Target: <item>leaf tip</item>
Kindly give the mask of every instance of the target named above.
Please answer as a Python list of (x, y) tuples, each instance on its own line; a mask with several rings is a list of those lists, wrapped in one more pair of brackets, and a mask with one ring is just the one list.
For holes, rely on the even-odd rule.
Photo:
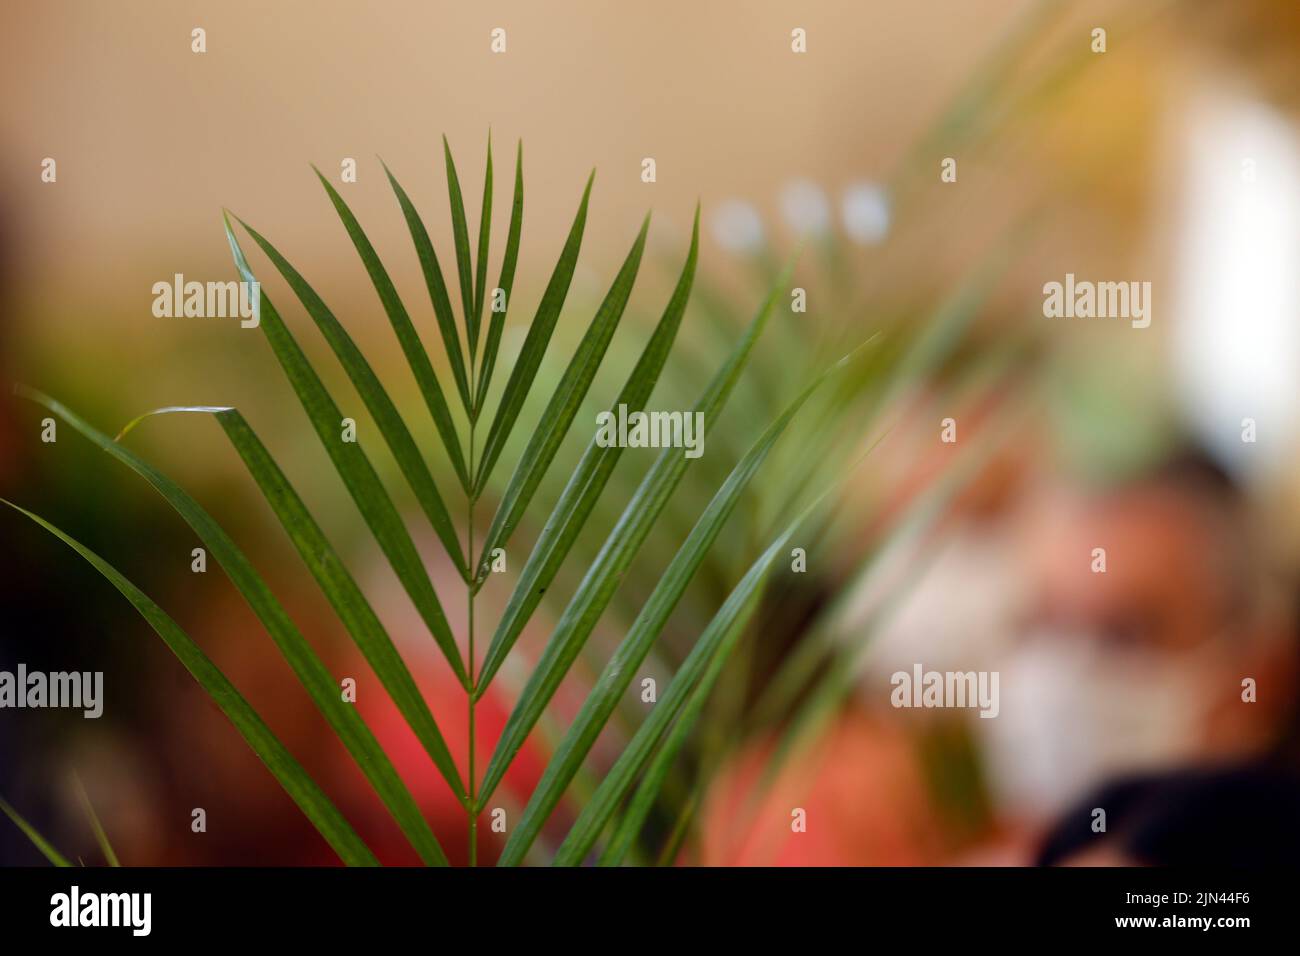
[(13, 395), (41, 404), (48, 405), (50, 399), (42, 393), (20, 382), (13, 383)]
[(233, 226), (232, 221), (238, 224), (251, 233), (253, 231), (244, 220), (228, 208), (223, 206), (222, 209), (222, 216), (225, 229), (228, 235), (233, 239)]
[(332, 197), (336, 194), (334, 188), (327, 178), (314, 163), (309, 163), (310, 168), (314, 171), (321, 183)]

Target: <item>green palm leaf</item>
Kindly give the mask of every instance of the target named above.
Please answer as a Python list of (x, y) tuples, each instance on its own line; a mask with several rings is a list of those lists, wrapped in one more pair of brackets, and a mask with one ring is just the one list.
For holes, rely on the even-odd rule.
[[(391, 639), (359, 587), (289, 481), (240, 412), (232, 408), (166, 408), (147, 415), (195, 412), (212, 414), (220, 424), (299, 553), (352, 638), (422, 746), (463, 804), (467, 793), (443, 737), (425, 701)], [(146, 416), (142, 416), (123, 429), (123, 435)]]
[(467, 412), (472, 408), (470, 385), (456, 327), (455, 319), (445, 282), (432, 242), (421, 218), (406, 192), (385, 164), (384, 169), (401, 208), (417, 253), (434, 313), (462, 402)]
[[(72, 867), (71, 863), (60, 853), (6, 801), (0, 798), (0, 810), (10, 819), (38, 850), (44, 856), (56, 867)], [(17, 507), (6, 501), (12, 507)]]
[[(517, 261), (522, 223), (523, 191), (522, 170), (522, 143), (517, 148), (515, 182), (510, 223), (498, 286), (504, 299), (503, 309), (492, 309), (478, 380), (474, 404), (475, 419), (484, 406), (495, 364), (510, 298)], [(479, 265), (481, 271), (486, 268), (486, 249), (481, 247)], [(482, 312), (483, 296), (479, 296), (477, 311)]]
[[(718, 368), (700, 346), (662, 386), (680, 395), (708, 380), (688, 415), (701, 415), (708, 435), (739, 387), (747, 412), (736, 435), (762, 431), (748, 449), (735, 435), (719, 434), (711, 444), (716, 454), (698, 469), (680, 448), (667, 448), (602, 502), (624, 448), (590, 441), (568, 476), (552, 468), (575, 419), (595, 408), (643, 412), (663, 377), (694, 286), (699, 252), (699, 208), (695, 212), (689, 251), (667, 304), (640, 351), (616, 336), (636, 284), (647, 240), (648, 215), (562, 373), (547, 373), (544, 408), (535, 387), (570, 290), (587, 223), (593, 172), (484, 435), (476, 430), (489, 398), (517, 267), (522, 225), (522, 146), (517, 149), (512, 209), (497, 289), (488, 289), (494, 171), (489, 139), (476, 248), (472, 248), (461, 185), (446, 137), (443, 146), (464, 339), (426, 222), (394, 175), (384, 166), (414, 247), (468, 430), (459, 431), (435, 368), (379, 254), (336, 188), (317, 173), (372, 283), (464, 494), (465, 527), (458, 529), (426, 459), (385, 386), (347, 330), (303, 276), (263, 235), (240, 222), (283, 277), (341, 363), (467, 590), (466, 660), (404, 519), (360, 442), (341, 440), (342, 412), (265, 292), (259, 296), (260, 324), (286, 378), (364, 522), (467, 694), (469, 747), (468, 774), (462, 779), (430, 708), (377, 612), (268, 449), (238, 411), (229, 407), (172, 407), (158, 411), (213, 414), (354, 644), (467, 814), (470, 863), (478, 858), (477, 820), (530, 735), (541, 725), (554, 752), (501, 853), (503, 865), (523, 862), (562, 800), (574, 797), (581, 811), (554, 860), (568, 865), (587, 859), (626, 802), (600, 862), (621, 862), (656, 800), (676, 800), (668, 775), (766, 587), (777, 557), (816, 503), (788, 525), (785, 519), (817, 466), (837, 469), (846, 438), (838, 405), (885, 404), (897, 379), (908, 379), (948, 350), (986, 289), (956, 302), (897, 364), (895, 352), (812, 398), (845, 358), (790, 398), (745, 374), (777, 302), (788, 293), (793, 263), (780, 272), (754, 317)], [(247, 558), (211, 516), (166, 476), (53, 400), (26, 393), (149, 482), (191, 526), (265, 626), (278, 649), (423, 861), (444, 865), (442, 848), (386, 754)], [(226, 712), (345, 862), (372, 863), (375, 857), (216, 669), (164, 613), (102, 560), (48, 525), (127, 595)], [(492, 684), (589, 523), (613, 526), (572, 575), (576, 584), (532, 670), (507, 672), (512, 689), (522, 685), (480, 780), (475, 765), (476, 706)], [(678, 667), (668, 690), (648, 717), (619, 711), (634, 673), (651, 658), (686, 651), (662, 636), (694, 581), (729, 594)], [(475, 656), (475, 603), (494, 550), (507, 546), (537, 499), (559, 492), (518, 576), (479, 668)], [(486, 537), (475, 550), (476, 510), (526, 405), (542, 409), (495, 501)], [(784, 329), (779, 353), (754, 369), (815, 369), (837, 350), (828, 341), (806, 347), (800, 330)], [(560, 737), (550, 702), (578, 660), (595, 678), (577, 717)], [(620, 721), (631, 741), (609, 771), (583, 766), (602, 732)], [(598, 622), (611, 609), (631, 622), (610, 658), (587, 646)], [(610, 406), (590, 394), (603, 366), (633, 359), (635, 365)], [(643, 549), (642, 561), (667, 564), (649, 589), (619, 587)], [(740, 556), (768, 546), (731, 589), (741, 568), (713, 555), (723, 535)], [(227, 216), (226, 233), (241, 279), (256, 282)], [(756, 502), (746, 528), (729, 528), (742, 501)], [(788, 472), (779, 483), (755, 480), (763, 466)], [(779, 442), (797, 414), (807, 434)], [(92, 821), (107, 858), (113, 858), (96, 820)], [(784, 526), (774, 541), (759, 531)]]
[(671, 722), (685, 710), (695, 689), (709, 679), (709, 672), (722, 665), (758, 606), (762, 591), (775, 564), (799, 524), (796, 520), (755, 561), (706, 628), (653, 711), (618, 758), (578, 817), (554, 858), (554, 865), (577, 865), (587, 856), (640, 772), (647, 764)]
[[(617, 446), (599, 447), (593, 438), (565, 487), (522, 571), (495, 632), (478, 679), (480, 693), (491, 681), (549, 586), (606, 484), (623, 449)], [(681, 323), (694, 278), (698, 254), (698, 208), (690, 250), (675, 289), (662, 316), (613, 406), (626, 405), (631, 412), (643, 409), (663, 369)]]
[[(370, 461), (358, 442), (343, 442), (340, 430), (343, 415), (263, 290), (261, 294), (261, 326), (322, 444), (399, 579), (459, 679), (464, 683), (469, 679), (440, 602), (408, 531)], [(227, 235), (237, 267), (246, 282), (256, 281), (227, 222)]]
[[(190, 525), (259, 618), (299, 680), (425, 863), (445, 865), (446, 858), (416, 803), (355, 708), (343, 701), (337, 683), (244, 554), (216, 521), (181, 488), (134, 453), (97, 430), (56, 401), (25, 387), (18, 392), (50, 410), (95, 444), (147, 480)], [(270, 305), (263, 300), (263, 322)]]
[(471, 342), (471, 358), (476, 355), (477, 336), (481, 325), (484, 296), (486, 289), (487, 262), (490, 246), (490, 234), (492, 207), (493, 173), (491, 139), (489, 131), (483, 197), (480, 218), (480, 224), (476, 262), (476, 273), (473, 306), (473, 321), (474, 337)]
[(577, 214), (556, 266), (545, 290), (507, 384), (484, 446), (483, 455), (473, 486), (474, 498), (480, 494), (507, 440), (537, 373), (568, 291), (575, 268), (585, 226), (590, 193), (595, 174), (593, 170), (586, 184)]
[[(471, 277), (473, 269), (464, 204), (454, 163), (445, 134), (443, 140), (451, 216), (463, 311), (466, 325), (471, 364), (477, 354), (478, 322), (475, 288)], [(485, 185), (484, 202), (490, 211), (491, 191), (490, 166), (490, 147), (489, 143), (489, 175)], [(487, 219), (481, 225), (481, 239), (485, 244), (487, 234), (484, 228), (487, 224)]]
[[(631, 561), (691, 463), (679, 449), (667, 448), (661, 453), (637, 489), (558, 622), (537, 665), (504, 728), (485, 775), (479, 801), (490, 796), (578, 654), (607, 605)], [(710, 430), (742, 372), (775, 301), (788, 279), (788, 269), (778, 280), (743, 339), (709, 385), (692, 412), (703, 413), (705, 435)]]
[[(728, 658), (756, 610), (776, 563), (795, 532), (819, 509), (842, 480), (843, 474), (813, 498), (751, 565), (699, 637), (649, 717), (637, 731), (579, 815), (554, 857), (554, 865), (576, 865), (590, 852), (638, 776), (651, 763), (662, 741), (664, 752), (645, 775), (642, 792), (634, 801), (601, 862), (617, 863), (629, 847), (649, 802), (663, 784), (668, 768)], [(845, 474), (855, 470), (874, 448), (875, 442)], [(668, 731), (675, 721), (684, 725), (675, 733)], [(842, 368), (848, 357), (835, 364)]]
[(759, 438), (728, 476), (659, 580), (623, 641), (607, 664), (536, 787), (523, 816), (504, 848), (500, 862), (504, 866), (520, 862), (584, 759), (669, 618), (748, 485), (787, 426), (815, 390), (822, 385), (839, 363), (808, 385)]
[[(320, 330), (348, 375), (378, 427), (398, 466), (443, 545), (463, 576), (468, 576), (467, 562), (448, 510), (433, 478), (410, 432), (388, 393), (352, 338), (315, 291), (269, 241), (246, 223), (238, 220), (283, 276)], [(458, 346), (449, 344), (452, 354), (458, 354)], [(291, 359), (295, 358), (290, 349), (285, 355)]]
[[(649, 223), (648, 215), (627, 257), (541, 416), (538, 427), (530, 439), (503, 495), (482, 547), (483, 554), (490, 555), (493, 549), (505, 543), (523, 515), (546, 471), (552, 462), (593, 380), (626, 307), (639, 268)], [(481, 568), (477, 576), (481, 580), (485, 572)]]
[[(376, 865), (377, 860), (328, 798), (274, 735), (224, 674), (177, 624), (160, 607), (105, 560), (42, 518), (8, 501), (4, 503), (25, 515), (75, 550), (116, 587), (140, 613), (227, 717), (297, 805), (344, 862), (350, 865)], [(1, 800), (0, 805), (57, 866), (69, 865)], [(53, 402), (50, 409), (62, 415)], [(77, 422), (64, 416), (75, 428)]]
[(391, 279), (357, 220), (338, 192), (317, 169), (317, 174), (366, 268), (428, 408), (462, 486), (468, 489), (470, 479), (463, 452), (445, 397), (429, 358)]

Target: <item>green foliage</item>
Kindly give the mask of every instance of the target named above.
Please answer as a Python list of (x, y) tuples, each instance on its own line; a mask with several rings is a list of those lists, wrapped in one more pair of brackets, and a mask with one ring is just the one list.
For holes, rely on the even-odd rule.
[[(474, 862), (477, 820), (531, 734), (549, 743), (553, 754), (502, 850), (501, 863), (619, 864), (650, 849), (661, 862), (672, 860), (713, 771), (745, 735), (774, 735), (777, 743), (750, 804), (844, 700), (877, 616), (845, 640), (837, 619), (888, 546), (924, 536), (989, 447), (965, 448), (948, 474), (856, 547), (834, 584), (837, 592), (762, 687), (750, 687), (747, 632), (793, 535), (814, 522), (826, 551), (850, 522), (829, 520), (821, 508), (882, 411), (948, 361), (1001, 277), (1033, 216), (1019, 218), (1014, 242), (993, 242), (958, 287), (918, 301), (898, 298), (890, 250), (874, 248), (859, 266), (836, 236), (818, 237), (822, 286), (809, 296), (833, 304), (837, 322), (797, 327), (769, 319), (790, 285), (773, 248), (760, 248), (753, 264), (768, 295), (737, 342), (730, 332), (743, 322), (729, 295), (698, 278), (699, 212), (677, 283), (644, 345), (616, 335), (645, 256), (648, 216), (585, 332), (575, 339), (561, 319), (581, 250), (592, 187), (590, 178), (516, 358), (498, 374), (506, 316), (518, 314), (513, 300), (523, 221), (522, 147), (517, 148), (510, 218), (495, 291), (488, 288), (494, 177), (489, 139), (477, 243), (472, 246), (460, 178), (445, 138), (444, 155), (458, 296), (450, 290), (424, 220), (392, 171), (384, 167), (414, 247), (445, 359), (446, 386), (376, 249), (336, 188), (319, 177), (373, 285), (460, 490), (466, 520), (459, 528), (412, 429), (352, 336), (309, 283), (259, 231), (236, 219), (298, 299), (353, 385), (419, 508), (467, 589), (465, 655), (398, 508), (361, 443), (341, 442), (339, 406), (263, 290), (260, 327), (338, 476), (464, 691), (471, 721), (468, 769), (462, 774), (404, 661), (358, 584), (269, 451), (238, 410), (222, 407), (160, 409), (215, 417), (313, 578), (465, 813)], [(1073, 40), (1044, 57), (1039, 47), (1065, 16), (1056, 0), (1036, 0), (961, 85), (954, 100), (901, 156), (883, 186), (897, 230), (925, 250), (924, 234), (950, 230), (951, 205), (927, 219), (936, 156), (989, 157), (1006, 127), (1029, 121), (1095, 58)], [(393, 766), (251, 563), (211, 516), (165, 475), (54, 400), (25, 392), (154, 486), (198, 534), (249, 605), (422, 860), (438, 864), (446, 859)], [(171, 618), (107, 562), (46, 521), (23, 512), (78, 552), (127, 597), (228, 717), (342, 860), (373, 865), (375, 856), (224, 676)], [(702, 383), (696, 406), (711, 430), (729, 403), (727, 427), (710, 433), (710, 455), (694, 462), (668, 449), (641, 475), (615, 471), (624, 449), (588, 443), (572, 469), (553, 468), (573, 423), (606, 408), (644, 411), (655, 393), (684, 408)], [(481, 777), (474, 766), (474, 709), (489, 687), (519, 676), (505, 666), (540, 606), (568, 594), (537, 664), (516, 682), (514, 708)], [(473, 612), (494, 552), (524, 531), (535, 535), (479, 664)], [(576, 716), (561, 734), (550, 714), (552, 698), (579, 661), (595, 677)], [(648, 662), (675, 675), (653, 709), (627, 708), (629, 681)], [(625, 745), (611, 766), (593, 766), (592, 747), (610, 730)], [(847, 367), (836, 359), (857, 346), (863, 326), (884, 331), (875, 347)], [(1117, 18), (1110, 35), (1139, 28), (1175, 0)], [(0, 807), (58, 866), (66, 861), (2, 800)], [(600, 373), (632, 368), (613, 402), (601, 401)], [(573, 342), (571, 358), (557, 378), (545, 360), (553, 340)], [(225, 230), (242, 279), (255, 280), (228, 215)], [(672, 834), (644, 836), (654, 807), (674, 818)], [(475, 549), (475, 507), (495, 502), (486, 537)], [(619, 619), (616, 645), (592, 638), (605, 615)], [(697, 341), (674, 349), (690, 300)], [(1000, 375), (1020, 360), (1013, 342), (991, 362)], [(92, 811), (92, 825), (107, 860), (115, 858)], [(708, 724), (723, 728), (724, 743), (708, 739)], [(517, 445), (513, 469), (495, 467)], [(755, 347), (770, 324), (767, 355)], [(670, 633), (674, 613), (692, 622)], [(536, 424), (512, 440), (521, 419)]]
[[(459, 322), (432, 242), (416, 207), (391, 171), (387, 174), (414, 246), (467, 430), (458, 429), (437, 371), (385, 266), (354, 214), (325, 177), (319, 177), (375, 288), (465, 498), (467, 547), (404, 417), (349, 332), (308, 282), (260, 232), (238, 220), (302, 305), (354, 385), (424, 516), (463, 579), (469, 604), (467, 655), (462, 655), (438, 594), (398, 508), (360, 442), (342, 439), (340, 407), (263, 288), (259, 303), (261, 328), (314, 431), (380, 549), (464, 688), (470, 712), (470, 762), (466, 778), (456, 766), (437, 723), (391, 637), (339, 554), (256, 432), (235, 407), (175, 406), (140, 415), (113, 440), (54, 399), (29, 389), (20, 390), (151, 484), (193, 529), (262, 623), (300, 682), (424, 863), (442, 865), (448, 859), (388, 757), (246, 555), (199, 502), (122, 442), (141, 421), (154, 415), (197, 414), (214, 416), (335, 614), (466, 813), (472, 863), (477, 859), (476, 821), (579, 655), (646, 540), (693, 464), (679, 448), (664, 448), (630, 497), (564, 610), (518, 699), (481, 780), (473, 764), (474, 709), (537, 609), (605, 489), (623, 449), (589, 443), (544, 522), (481, 664), (476, 666), (473, 608), (495, 548), (505, 547), (519, 528), (596, 380), (636, 283), (650, 222), (647, 218), (532, 430), (498, 499), (485, 540), (474, 549), (474, 510), (534, 389), (573, 280), (586, 223), (592, 180), (588, 179), (574, 221), (489, 422), (480, 455), (476, 455), (477, 422), (487, 409), (488, 389), (500, 351), (505, 309), (493, 308), (482, 336), (483, 305), (501, 295), (509, 305), (523, 224), (522, 150), (517, 151), (515, 189), (498, 291), (490, 295), (486, 282), (492, 200), (492, 163), (490, 142), (477, 253), (471, 249), (461, 187), (448, 145), (446, 169), (460, 298)], [(521, 863), (574, 780), (637, 666), (643, 661), (778, 439), (832, 370), (827, 370), (798, 393), (736, 464), (673, 558), (555, 754), (504, 850), (503, 863)], [(776, 538), (731, 594), (610, 777), (605, 777), (561, 849), (557, 862), (583, 861), (624, 793), (674, 726), (678, 746), (756, 604), (763, 582), (798, 521)], [(377, 860), (321, 790), (181, 627), (108, 562), (47, 521), (13, 505), (76, 551), (125, 595), (224, 712), (344, 863), (373, 864)], [(687, 256), (664, 310), (610, 409), (644, 410), (668, 361), (694, 282), (699, 249), (698, 209)], [(694, 409), (711, 429), (742, 378), (777, 300), (787, 294), (789, 270), (778, 276), (754, 320), (708, 383)], [(241, 279), (257, 281), (227, 214), (226, 233)], [(639, 810), (663, 781), (663, 758), (638, 791)], [(116, 859), (94, 817), (106, 859)], [(5, 804), (3, 809), (38, 839)]]

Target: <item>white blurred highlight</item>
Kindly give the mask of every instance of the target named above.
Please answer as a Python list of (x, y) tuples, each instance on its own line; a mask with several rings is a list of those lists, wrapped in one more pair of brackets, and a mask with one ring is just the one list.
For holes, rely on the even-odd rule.
[[(1246, 476), (1272, 471), (1289, 461), (1297, 426), (1297, 378), (1300, 374), (1300, 149), (1294, 128), (1269, 108), (1246, 99), (1218, 94), (1204, 98), (1193, 115), (1183, 147), (1187, 170), (1183, 198), (1183, 224), (1177, 262), (1177, 310), (1171, 321), (1173, 353), (1179, 398), (1195, 433), (1230, 467)], [(1255, 444), (1242, 443), (1242, 419), (1258, 423)]]
[(851, 185), (845, 192), (841, 201), (841, 213), (844, 230), (853, 241), (862, 244), (875, 244), (884, 239), (888, 232), (890, 224), (890, 211), (888, 198), (884, 190), (876, 184), (863, 182)]
[(823, 189), (811, 180), (799, 179), (789, 183), (783, 188), (780, 199), (782, 213), (787, 222), (797, 234), (821, 236), (830, 232), (832, 221), (831, 206)]
[(731, 252), (755, 252), (762, 246), (764, 235), (763, 225), (758, 212), (752, 204), (738, 200), (729, 200), (720, 204), (710, 219), (714, 237), (719, 245)]

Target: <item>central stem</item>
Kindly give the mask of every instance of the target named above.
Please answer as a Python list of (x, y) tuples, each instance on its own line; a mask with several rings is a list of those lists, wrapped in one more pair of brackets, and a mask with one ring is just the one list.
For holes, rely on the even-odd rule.
[[(474, 607), (475, 595), (474, 582), (477, 576), (477, 564), (474, 553), (474, 494), (467, 495), (468, 555), (469, 580), (467, 584), (468, 670), (470, 689), (468, 697), (468, 858), (470, 867), (477, 866), (477, 796), (475, 751), (476, 747), (475, 706), (477, 679), (475, 674)], [(469, 449), (469, 474), (474, 475), (475, 424), (471, 417)]]

